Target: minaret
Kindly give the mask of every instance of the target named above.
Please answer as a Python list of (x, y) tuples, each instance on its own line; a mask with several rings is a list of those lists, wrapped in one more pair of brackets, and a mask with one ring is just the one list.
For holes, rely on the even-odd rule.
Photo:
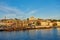
[(7, 24), (6, 15), (4, 19), (5, 19), (6, 28), (7, 26), (8, 28)]
[(4, 19), (6, 20), (6, 15)]

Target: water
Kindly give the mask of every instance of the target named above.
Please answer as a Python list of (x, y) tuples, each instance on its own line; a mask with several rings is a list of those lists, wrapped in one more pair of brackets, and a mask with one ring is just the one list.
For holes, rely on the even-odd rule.
[(34, 30), (30, 30), (22, 31), (16, 31), (8, 32), (4, 31), (0, 32), (0, 40), (60, 40), (60, 29), (59, 28), (57, 29), (41, 29), (37, 30), (39, 29)]

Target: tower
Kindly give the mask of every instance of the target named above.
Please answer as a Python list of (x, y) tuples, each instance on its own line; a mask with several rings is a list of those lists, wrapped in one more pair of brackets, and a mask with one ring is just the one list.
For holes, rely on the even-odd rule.
[(6, 16), (4, 18), (6, 21)]

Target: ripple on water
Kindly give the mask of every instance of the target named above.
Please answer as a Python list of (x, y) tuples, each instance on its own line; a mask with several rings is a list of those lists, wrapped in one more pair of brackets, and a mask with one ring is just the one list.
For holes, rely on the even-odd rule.
[(32, 30), (20, 31), (16, 31), (8, 32), (4, 31), (0, 32), (0, 40), (60, 40), (60, 29), (38, 29), (40, 30), (35, 29), (37, 30)]

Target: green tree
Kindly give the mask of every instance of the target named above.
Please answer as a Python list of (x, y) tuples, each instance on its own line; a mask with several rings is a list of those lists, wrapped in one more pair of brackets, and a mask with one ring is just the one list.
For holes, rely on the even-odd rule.
[(41, 24), (38, 20), (36, 23), (37, 26), (41, 25)]

